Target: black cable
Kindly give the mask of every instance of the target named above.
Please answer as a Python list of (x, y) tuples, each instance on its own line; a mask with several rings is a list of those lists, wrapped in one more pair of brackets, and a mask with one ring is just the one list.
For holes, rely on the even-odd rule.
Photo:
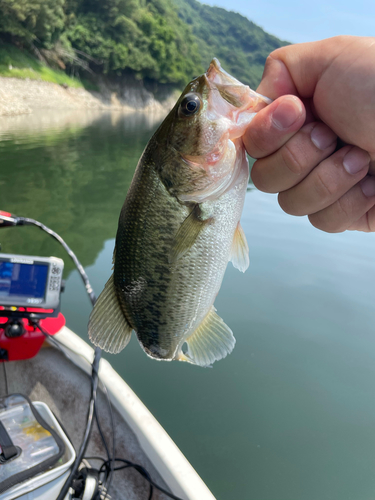
[(57, 240), (64, 248), (74, 262), (81, 277), (92, 304), (94, 306), (96, 301), (96, 297), (94, 292), (92, 288), (88, 277), (82, 265), (79, 261), (74, 252), (70, 248), (60, 235), (42, 223), (33, 219), (24, 217), (17, 217), (17, 225), (34, 225), (38, 227), (49, 234)]
[[(162, 492), (166, 495), (175, 500), (182, 500), (182, 499), (170, 493), (155, 483), (153, 481), (147, 470), (142, 466), (121, 458), (111, 458), (108, 446), (94, 404), (94, 412), (100, 436), (107, 454), (108, 459), (107, 460), (101, 457), (82, 457), (79, 463), (85, 458), (87, 460), (99, 460), (103, 463), (99, 471), (101, 473), (105, 472), (105, 481), (102, 482), (105, 489), (105, 495), (103, 500), (107, 499), (107, 494), (111, 483), (114, 471), (122, 470), (128, 468), (133, 468), (139, 472), (150, 484), (150, 491), (148, 500), (152, 500), (153, 490), (154, 487)], [(73, 361), (71, 357), (64, 351), (59, 341), (50, 334), (42, 327), (40, 326), (39, 321), (33, 322), (34, 326), (38, 328), (52, 344), (57, 348), (71, 361)], [(112, 406), (109, 397), (107, 389), (104, 383), (102, 382), (107, 401), (108, 407), (110, 412), (110, 416), (113, 440), (113, 452), (112, 457), (115, 457), (115, 446), (114, 419)], [(114, 466), (116, 461), (125, 463), (126, 465), (118, 467)]]
[[(98, 417), (98, 413), (96, 407), (95, 408), (95, 417), (99, 433), (104, 447), (106, 451), (108, 460), (105, 460), (105, 462), (110, 462), (108, 463), (113, 464), (113, 461), (110, 454), (106, 439), (102, 430), (100, 422)], [(104, 479), (102, 483), (102, 487), (105, 495), (103, 500), (106, 500), (108, 492), (108, 485), (110, 485), (112, 478), (113, 470), (113, 466), (111, 466), (110, 470), (106, 469)]]
[(109, 397), (106, 385), (102, 382), (103, 389), (106, 397), (107, 405), (109, 409), (111, 425), (112, 433), (112, 457), (111, 457), (105, 437), (103, 431), (102, 433), (101, 425), (99, 420), (97, 411), (95, 409), (95, 415), (99, 433), (100, 435), (108, 457), (108, 461), (110, 464), (110, 470), (106, 473), (105, 480), (103, 483), (103, 487), (105, 488), (105, 495), (103, 500), (106, 500), (107, 496), (112, 480), (114, 470), (115, 458), (115, 433), (114, 418), (112, 406)]
[[(151, 500), (153, 492), (153, 487), (154, 487), (162, 492), (166, 495), (175, 500), (182, 500), (181, 498), (174, 495), (165, 490), (157, 484), (153, 482), (149, 473), (144, 467), (140, 465), (124, 459), (116, 458), (112, 461), (114, 462), (116, 461), (125, 463), (125, 465), (118, 467), (114, 467), (113, 471), (122, 470), (128, 468), (133, 468), (139, 472), (150, 484), (150, 492), (148, 500)], [(98, 456), (90, 456), (86, 457), (83, 457), (87, 460), (97, 460), (103, 462), (99, 470), (99, 473), (104, 473), (105, 471), (103, 469), (107, 470), (110, 461)]]
[[(70, 471), (70, 473), (56, 500), (64, 500), (65, 497), (70, 487), (71, 483), (77, 472), (87, 447), (88, 441), (91, 433), (96, 400), (98, 383), (98, 371), (101, 352), (100, 348), (96, 348), (95, 353), (94, 360), (92, 364), (92, 377), (91, 395), (88, 413), (85, 433), (81, 445), (80, 449), (76, 457), (76, 459)], [(57, 341), (45, 330), (40, 326), (39, 322), (32, 323), (50, 340), (53, 345), (57, 346), (62, 350)], [(99, 357), (97, 354), (99, 350)]]
[[(106, 493), (107, 491), (108, 492), (112, 481), (115, 463), (116, 451), (116, 440), (115, 431), (114, 418), (113, 411), (109, 396), (106, 385), (103, 382), (103, 386), (105, 390), (105, 392), (108, 408), (109, 406), (111, 424), (112, 432), (112, 458), (110, 464), (110, 476), (106, 485)], [(106, 494), (104, 500), (106, 500), (107, 493)]]
[(3, 365), (4, 379), (5, 383), (5, 387), (6, 393), (5, 395), (8, 396), (9, 392), (8, 383), (7, 375), (5, 363), (7, 362), (3, 361), (2, 363)]
[[(150, 474), (148, 472), (143, 466), (139, 465), (127, 460), (115, 457), (115, 461), (122, 462), (126, 465), (114, 468), (114, 471), (120, 470), (128, 468), (133, 468), (143, 476), (150, 484), (150, 486), (154, 487), (163, 493), (170, 498), (174, 500), (182, 500), (181, 498), (174, 495), (155, 483), (151, 478)], [(100, 472), (102, 472), (103, 467), (107, 467), (108, 461), (105, 461), (101, 467)], [(152, 498), (149, 496), (149, 500)]]
[(107, 443), (103, 432), (101, 426), (98, 416), (98, 413), (96, 407), (95, 410), (95, 418), (100, 436), (107, 455), (107, 460), (105, 460), (109, 462), (111, 461), (111, 457)]
[(62, 347), (58, 341), (52, 335), (42, 328), (39, 322), (39, 320), (34, 320), (36, 321), (30, 320), (31, 323), (34, 327), (39, 329), (42, 334), (46, 337), (51, 344), (61, 352), (71, 361), (73, 361), (71, 357), (66, 353), (63, 351)]
[(69, 475), (56, 500), (64, 500), (69, 490), (71, 483), (77, 472), (87, 447), (88, 442), (91, 433), (98, 385), (98, 375), (99, 363), (101, 356), (101, 350), (96, 347), (95, 352), (94, 360), (92, 364), (92, 379), (91, 396), (90, 400), (85, 433), (78, 453)]
[[(63, 500), (68, 492), (71, 483), (78, 470), (81, 460), (85, 453), (92, 428), (94, 412), (98, 383), (98, 374), (99, 364), (101, 357), (101, 349), (96, 347), (94, 358), (92, 365), (92, 374), (91, 395), (84, 436), (78, 453), (69, 475), (65, 483), (56, 500)], [(56, 239), (61, 244), (73, 261), (82, 279), (88, 295), (93, 306), (96, 301), (96, 297), (92, 288), (88, 277), (82, 265), (74, 253), (60, 235), (42, 223), (31, 218), (11, 216), (13, 225), (35, 225)]]
[[(104, 461), (101, 467), (100, 472), (105, 468), (107, 472), (106, 476), (106, 480), (103, 486), (107, 488), (105, 494), (104, 500), (106, 499), (114, 471), (131, 467), (138, 471), (150, 484), (150, 491), (148, 500), (152, 500), (153, 490), (154, 487), (173, 500), (182, 500), (182, 499), (170, 493), (153, 482), (150, 475), (144, 467), (121, 458), (115, 458), (115, 431), (113, 413), (106, 386), (103, 384), (110, 413), (111, 423), (113, 433), (112, 446), (113, 450), (112, 460), (110, 457), (109, 449), (102, 431), (96, 410), (95, 410), (99, 377), (98, 371), (102, 352), (100, 348), (96, 348), (92, 365), (91, 383), (91, 393), (85, 433), (78, 453), (69, 475), (65, 483), (56, 500), (63, 500), (68, 492), (72, 481), (78, 470), (80, 464), (84, 456), (91, 433), (94, 414), (97, 422), (99, 432), (108, 456), (108, 460)], [(89, 279), (83, 267), (74, 253), (62, 238), (57, 233), (38, 221), (30, 218), (10, 216), (11, 225), (35, 225), (49, 234), (57, 240), (62, 245), (74, 262), (81, 277), (92, 304), (94, 306), (96, 301), (96, 297), (89, 281)], [(60, 346), (58, 341), (54, 338), (40, 326), (39, 321), (33, 324), (50, 340), (53, 345), (59, 349), (69, 358)], [(124, 462), (126, 465), (117, 468), (114, 466), (116, 461)], [(8, 390), (8, 384), (6, 379), (7, 392)], [(101, 459), (98, 457), (93, 457), (93, 459)], [(4, 371), (6, 378), (5, 364)], [(108, 470), (108, 463), (111, 468)]]
[[(150, 484), (150, 488), (149, 493), (148, 500), (152, 500), (153, 492), (153, 486), (150, 481), (151, 481), (151, 477), (147, 471), (147, 470), (143, 468), (144, 467), (137, 464), (134, 464), (128, 461), (126, 461), (122, 459), (115, 459), (115, 460), (128, 462), (128, 464), (124, 466), (115, 468), (114, 467), (114, 471), (120, 470), (128, 468), (133, 468), (139, 472)], [(107, 468), (107, 462), (108, 464), (107, 460), (106, 462), (102, 464), (100, 471), (101, 473), (103, 468)]]
[[(108, 490), (107, 488), (106, 490), (106, 480), (108, 476), (108, 475), (111, 471), (106, 467), (105, 466), (105, 471), (102, 470), (103, 464), (107, 463), (114, 462), (112, 459), (108, 460), (102, 457), (94, 456), (83, 457), (84, 462), (85, 461), (99, 461), (103, 463), (98, 471), (99, 475), (104, 474), (105, 479), (99, 482), (100, 487), (102, 491), (101, 490), (100, 498), (101, 500), (105, 500), (107, 498)], [(102, 497), (103, 493), (105, 494), (105, 497)]]
[(105, 458), (97, 456), (90, 456), (86, 457), (85, 455), (84, 459), (87, 460), (96, 460), (100, 461), (104, 463), (108, 461)]
[[(94, 405), (95, 417), (97, 424), (99, 433), (107, 454), (108, 460), (97, 457), (92, 457), (99, 459), (103, 462), (110, 462), (111, 466), (109, 473), (106, 475), (106, 479), (104, 486), (106, 489), (106, 493), (103, 500), (106, 500), (107, 494), (112, 481), (113, 470), (114, 466), (115, 448), (115, 431), (113, 411), (106, 386), (99, 378), (102, 385), (110, 415), (112, 434), (112, 458), (109, 451), (107, 443), (103, 432), (101, 426), (96, 408), (96, 404)], [(31, 321), (31, 323), (34, 327), (38, 328), (41, 332), (55, 348), (56, 348), (68, 359), (73, 363), (75, 362), (70, 355), (64, 350), (60, 342), (45, 330), (40, 324), (39, 320)], [(81, 354), (77, 353), (81, 357), (86, 360)], [(87, 459), (91, 457), (84, 457)], [(87, 376), (91, 379), (90, 375)]]
[[(99, 433), (107, 454), (108, 461), (99, 457), (94, 457), (111, 464), (110, 470), (106, 474), (106, 479), (103, 485), (106, 489), (106, 492), (103, 500), (105, 500), (111, 483), (114, 468), (115, 446), (115, 432), (113, 412), (112, 406), (109, 398), (107, 389), (104, 383), (101, 382), (105, 393), (107, 404), (109, 409), (112, 432), (113, 440), (112, 444), (113, 448), (112, 458), (103, 432), (101, 426), (96, 408), (96, 394), (95, 396), (94, 413), (98, 428)], [(61, 352), (72, 362), (74, 362), (72, 358), (65, 351), (59, 341), (46, 331), (40, 324), (39, 320), (31, 321), (34, 327), (38, 328), (53, 346)], [(81, 457), (85, 459), (89, 457)]]

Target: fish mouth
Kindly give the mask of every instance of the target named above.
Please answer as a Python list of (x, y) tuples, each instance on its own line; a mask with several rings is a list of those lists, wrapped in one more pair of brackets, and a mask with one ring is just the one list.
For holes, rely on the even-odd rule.
[(224, 70), (221, 65), (217, 58), (213, 58), (207, 71), (206, 74), (208, 81), (212, 84), (217, 84), (227, 86), (227, 85), (232, 86), (239, 86), (244, 87), (244, 85), (238, 80)]
[(240, 112), (246, 111), (257, 112), (264, 107), (272, 102), (272, 100), (250, 89), (250, 87), (242, 83), (223, 69), (218, 59), (214, 58), (211, 62), (209, 67), (204, 76), (210, 90), (218, 91), (223, 99), (235, 108)]

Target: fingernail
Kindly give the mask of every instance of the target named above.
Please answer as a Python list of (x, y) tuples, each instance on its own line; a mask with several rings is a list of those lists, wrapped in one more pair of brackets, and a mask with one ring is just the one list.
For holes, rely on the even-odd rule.
[(375, 196), (375, 177), (369, 176), (368, 175), (361, 183), (361, 187), (363, 194), (367, 197), (371, 197)]
[(299, 119), (303, 112), (303, 108), (302, 104), (298, 98), (293, 96), (286, 96), (280, 103), (276, 108), (273, 113), (272, 119), (274, 126), (280, 130), (284, 130), (290, 127)]
[(318, 123), (313, 129), (310, 136), (313, 143), (317, 148), (321, 150), (325, 150), (335, 142), (337, 138), (336, 134), (328, 127), (322, 123)]
[(357, 147), (353, 147), (344, 157), (343, 161), (343, 165), (345, 169), (349, 174), (353, 175), (357, 173), (365, 167), (369, 165), (370, 159), (369, 154), (365, 151)]

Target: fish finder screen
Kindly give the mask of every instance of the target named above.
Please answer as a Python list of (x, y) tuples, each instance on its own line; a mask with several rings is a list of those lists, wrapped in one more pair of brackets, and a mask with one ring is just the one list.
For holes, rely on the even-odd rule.
[(27, 299), (26, 301), (31, 304), (35, 304), (42, 303), (44, 299), (46, 288), (46, 284), (48, 272), (48, 264), (30, 264), (14, 263), (7, 261), (0, 261), (0, 305), (2, 296), (14, 300), (14, 305), (17, 305), (17, 298), (23, 302)]

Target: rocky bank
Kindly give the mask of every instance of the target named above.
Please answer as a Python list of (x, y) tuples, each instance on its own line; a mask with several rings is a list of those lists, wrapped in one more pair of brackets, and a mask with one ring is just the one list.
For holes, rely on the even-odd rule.
[(34, 112), (43, 109), (55, 109), (76, 110), (80, 109), (93, 110), (118, 110), (131, 113), (138, 112), (149, 112), (163, 116), (172, 108), (176, 98), (175, 92), (165, 90), (162, 96), (157, 99), (152, 92), (146, 89), (142, 82), (127, 82), (109, 83), (103, 81), (99, 82), (99, 91), (88, 91), (82, 88), (73, 88), (39, 80), (35, 80), (0, 77), (0, 115), (8, 115), (12, 116)]

